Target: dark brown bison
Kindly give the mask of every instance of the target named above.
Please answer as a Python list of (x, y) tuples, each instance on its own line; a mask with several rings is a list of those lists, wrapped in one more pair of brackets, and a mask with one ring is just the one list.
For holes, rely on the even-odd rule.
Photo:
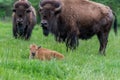
[(29, 2), (26, 0), (21, 0), (17, 1), (14, 3), (13, 16), (12, 15), (13, 19), (13, 36), (16, 38), (20, 37), (26, 39), (27, 41), (30, 37), (32, 32), (32, 30), (34, 27), (36, 23), (36, 14), (35, 10), (30, 3), (31, 2)]
[(94, 2), (87, 0), (42, 0), (39, 5), (40, 9), (39, 8), (39, 12), (41, 15), (41, 25), (43, 29), (43, 34), (47, 36), (49, 33), (50, 32), (54, 34), (57, 41), (62, 41), (66, 43), (67, 48), (74, 49), (78, 46), (78, 39), (85, 39), (85, 40), (90, 38), (94, 35), (97, 35), (98, 38), (100, 43), (100, 47), (99, 51), (100, 53), (105, 55), (105, 51), (108, 40), (108, 37), (110, 29), (112, 25), (114, 19), (114, 29), (116, 34), (117, 32), (117, 20), (115, 15), (111, 9), (109, 7), (99, 3)]

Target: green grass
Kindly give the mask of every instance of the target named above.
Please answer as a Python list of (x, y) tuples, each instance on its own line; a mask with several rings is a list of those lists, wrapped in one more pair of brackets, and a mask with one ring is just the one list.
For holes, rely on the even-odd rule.
[[(79, 47), (74, 51), (70, 51), (66, 52), (66, 47), (64, 43), (57, 43), (54, 39), (53, 35), (49, 35), (48, 37), (43, 36), (41, 28), (40, 29), (39, 25), (35, 26), (30, 40), (28, 41), (23, 40), (19, 39), (14, 39), (12, 35), (12, 24), (9, 22), (0, 22), (0, 80), (120, 80), (120, 33), (118, 33), (118, 36), (115, 36), (115, 35), (112, 29), (111, 29), (109, 37), (109, 39), (106, 51), (106, 56), (102, 56), (98, 54), (99, 43), (97, 37), (95, 36), (92, 38), (86, 41), (81, 40), (79, 41), (80, 43)], [(55, 50), (64, 54), (65, 55), (65, 59), (60, 61), (54, 59), (50, 61), (49, 61), (29, 60), (29, 45), (34, 43), (49, 49)], [(118, 32), (120, 31), (119, 29)]]

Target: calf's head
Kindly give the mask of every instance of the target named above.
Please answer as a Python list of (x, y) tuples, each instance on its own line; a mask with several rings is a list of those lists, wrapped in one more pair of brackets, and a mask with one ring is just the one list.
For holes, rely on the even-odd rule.
[(61, 11), (62, 6), (60, 2), (56, 1), (46, 1), (42, 0), (44, 1), (40, 2), (39, 7), (39, 12), (41, 16), (41, 25), (43, 29), (43, 33), (46, 37), (48, 35), (51, 30), (54, 26), (57, 26), (57, 19), (59, 15), (59, 14)]
[(38, 46), (34, 44), (31, 44), (30, 47), (30, 57), (33, 58), (34, 58), (38, 49), (42, 47), (40, 46)]

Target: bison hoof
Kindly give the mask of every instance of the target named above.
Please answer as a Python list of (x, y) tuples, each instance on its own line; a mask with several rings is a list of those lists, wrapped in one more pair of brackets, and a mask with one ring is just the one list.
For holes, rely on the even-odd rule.
[(99, 51), (99, 54), (106, 56), (105, 51), (106, 50), (103, 50)]

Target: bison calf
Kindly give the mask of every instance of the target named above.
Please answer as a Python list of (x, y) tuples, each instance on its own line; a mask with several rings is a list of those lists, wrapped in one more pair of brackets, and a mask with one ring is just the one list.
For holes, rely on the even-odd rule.
[(38, 45), (33, 44), (31, 45), (30, 46), (30, 54), (29, 58), (32, 59), (37, 58), (35, 59), (46, 60), (51, 60), (53, 58), (59, 59), (63, 59), (65, 57), (63, 55), (55, 51), (43, 48), (36, 46)]
[(12, 17), (13, 19), (13, 36), (16, 38), (20, 37), (26, 39), (27, 41), (30, 37), (32, 32), (32, 30), (34, 27), (36, 23), (36, 14), (35, 10), (30, 3), (31, 2), (29, 2), (26, 0), (18, 0), (20, 1), (16, 1), (14, 4), (13, 13)]

